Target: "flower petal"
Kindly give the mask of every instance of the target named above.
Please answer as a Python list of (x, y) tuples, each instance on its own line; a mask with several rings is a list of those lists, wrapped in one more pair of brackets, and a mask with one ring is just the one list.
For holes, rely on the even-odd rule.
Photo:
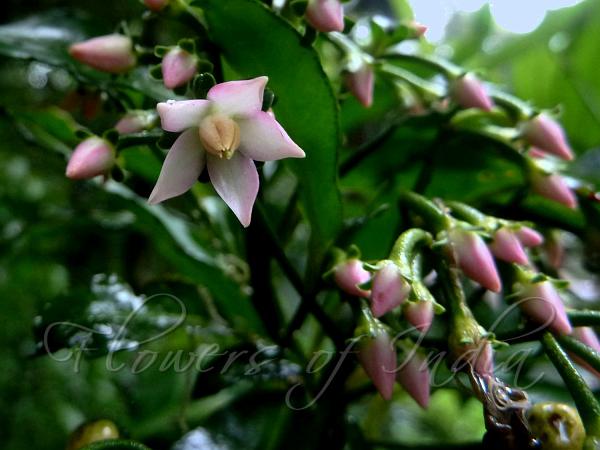
[(248, 115), (261, 110), (263, 101), (263, 94), (265, 86), (268, 80), (267, 76), (262, 76), (249, 80), (240, 80), (221, 83), (216, 85), (209, 90), (207, 95), (207, 99), (214, 102), (217, 106), (219, 112), (227, 115), (240, 116)]
[(237, 120), (240, 130), (240, 151), (253, 160), (262, 161), (266, 161), (277, 160), (290, 157), (295, 157), (300, 158), (305, 157), (304, 151), (295, 143), (291, 139), (278, 122), (266, 112), (259, 111), (246, 118)]
[(231, 159), (222, 159), (209, 154), (207, 160), (207, 165), (210, 178), (213, 185), (216, 191), (219, 195), (231, 209), (245, 228), (250, 224), (253, 205), (256, 199), (259, 186), (259, 180), (258, 173), (253, 161), (239, 152), (235, 152)]
[(208, 111), (212, 103), (207, 100), (184, 100), (182, 101), (172, 101), (162, 102), (157, 105), (157, 110), (161, 120), (161, 126), (165, 131), (174, 132), (180, 132), (188, 128), (197, 127), (203, 117)]
[(155, 204), (165, 200), (182, 194), (192, 187), (204, 168), (205, 162), (205, 152), (200, 143), (197, 128), (192, 128), (181, 134), (170, 149), (165, 159), (157, 182), (149, 198), (149, 204)]

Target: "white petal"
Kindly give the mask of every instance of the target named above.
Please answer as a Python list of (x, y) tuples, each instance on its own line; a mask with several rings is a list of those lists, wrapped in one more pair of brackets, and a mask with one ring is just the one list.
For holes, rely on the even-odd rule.
[(243, 80), (226, 82), (218, 84), (211, 88), (207, 95), (208, 100), (213, 101), (216, 105), (219, 112), (227, 115), (240, 116), (244, 116), (261, 110), (263, 101), (263, 92), (269, 77), (263, 76), (248, 80)]
[(191, 188), (201, 173), (205, 165), (205, 152), (200, 143), (198, 132), (197, 128), (192, 128), (181, 134), (170, 149), (165, 159), (157, 182), (149, 198), (149, 203), (154, 204), (161, 202), (165, 200), (182, 194)]
[(245, 228), (250, 224), (253, 205), (256, 199), (259, 186), (259, 180), (258, 173), (253, 161), (239, 152), (235, 152), (231, 159), (221, 159), (212, 155), (207, 155), (207, 165), (210, 179), (216, 191), (219, 195), (231, 209)]
[(240, 149), (246, 156), (258, 161), (269, 161), (292, 157), (300, 158), (305, 156), (304, 151), (296, 144), (291, 139), (278, 122), (268, 114), (261, 111), (259, 111), (243, 119), (238, 119), (237, 122), (240, 128)]
[(161, 126), (165, 131), (174, 132), (180, 132), (188, 128), (197, 127), (204, 116), (210, 108), (211, 102), (207, 100), (185, 100), (181, 101), (174, 101), (162, 102), (157, 105), (157, 111), (161, 119)]

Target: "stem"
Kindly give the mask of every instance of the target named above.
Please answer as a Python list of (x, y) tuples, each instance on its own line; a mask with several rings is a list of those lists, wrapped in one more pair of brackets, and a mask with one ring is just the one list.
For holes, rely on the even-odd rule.
[(600, 405), (587, 385), (581, 376), (577, 371), (564, 351), (551, 333), (547, 332), (543, 336), (541, 342), (547, 355), (560, 374), (576, 405), (586, 430), (587, 436), (600, 437)]
[(391, 250), (389, 257), (389, 259), (395, 262), (400, 268), (402, 273), (406, 276), (415, 279), (419, 277), (419, 274), (414, 273), (413, 261), (422, 247), (431, 244), (433, 240), (432, 236), (427, 232), (421, 229), (414, 228), (404, 232), (399, 236)]
[(447, 139), (449, 134), (447, 130), (441, 129), (443, 130), (438, 131), (435, 138), (424, 153), (424, 156), (421, 168), (413, 189), (414, 192), (421, 194), (425, 192), (431, 181), (434, 172), (433, 167), (437, 154), (437, 152), (443, 142)]
[(438, 98), (445, 96), (445, 91), (442, 87), (438, 85), (423, 79), (415, 75), (411, 72), (400, 67), (388, 64), (385, 64), (380, 67), (380, 72), (402, 80), (418, 90), (426, 93)]
[(482, 213), (478, 210), (463, 203), (457, 202), (446, 202), (446, 204), (452, 211), (453, 215), (460, 219), (464, 220), (469, 223), (473, 225), (482, 225), (487, 219), (489, 217)]
[(562, 347), (563, 347), (568, 351), (574, 354), (582, 359), (587, 363), (594, 369), (600, 372), (600, 353), (591, 348), (578, 340), (570, 336), (561, 336), (557, 338)]
[(464, 70), (444, 60), (431, 57), (425, 57), (417, 55), (394, 53), (384, 55), (385, 59), (392, 60), (402, 60), (410, 62), (415, 62), (441, 73), (448, 78), (455, 78), (461, 75)]
[(600, 311), (590, 310), (572, 310), (567, 312), (567, 314), (571, 323), (573, 327), (590, 326), (600, 326)]
[(257, 221), (263, 230), (266, 243), (270, 246), (273, 256), (280, 266), (283, 272), (299, 295), (301, 296), (301, 303), (282, 338), (282, 344), (291, 342), (291, 338), (294, 331), (301, 326), (307, 314), (312, 313), (324, 330), (336, 346), (344, 346), (344, 337), (335, 324), (322, 309), (316, 300), (314, 292), (305, 292), (304, 284), (301, 277), (289, 261), (269, 224), (261, 204), (257, 203), (255, 207), (257, 214)]
[(400, 202), (405, 205), (414, 212), (422, 217), (427, 225), (435, 232), (438, 232), (449, 227), (449, 219), (443, 211), (431, 201), (424, 197), (413, 192), (405, 192), (400, 195)]

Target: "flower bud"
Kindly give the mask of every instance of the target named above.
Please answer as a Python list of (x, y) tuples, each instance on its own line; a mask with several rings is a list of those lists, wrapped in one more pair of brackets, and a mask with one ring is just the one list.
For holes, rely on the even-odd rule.
[(428, 367), (426, 358), (419, 352), (414, 349), (409, 353), (404, 361), (400, 365), (397, 371), (396, 379), (399, 383), (420, 406), (425, 409), (428, 407), (430, 394), (430, 372)]
[(115, 150), (109, 142), (103, 139), (94, 136), (86, 139), (78, 145), (70, 157), (66, 170), (66, 176), (71, 179), (88, 179), (100, 175), (104, 175), (108, 173), (115, 163)]
[(487, 111), (491, 110), (493, 106), (493, 103), (482, 84), (473, 74), (469, 73), (455, 79), (450, 86), (450, 92), (454, 101), (464, 108), (478, 108)]
[(133, 45), (132, 41), (129, 37), (117, 34), (112, 34), (94, 38), (78, 43), (71, 45), (69, 52), (72, 57), (78, 61), (99, 70), (112, 73), (122, 73), (127, 71), (136, 65), (136, 58), (133, 49)]
[(405, 304), (403, 311), (404, 316), (409, 323), (422, 333), (426, 333), (429, 329), (432, 323), (434, 315), (434, 311), (433, 302), (426, 300), (421, 300), (414, 302), (409, 302)]
[(372, 105), (374, 84), (374, 74), (372, 69), (368, 64), (364, 64), (356, 71), (347, 73), (345, 78), (346, 84), (351, 93), (357, 98), (362, 105), (368, 108)]
[(169, 2), (169, 0), (143, 0), (146, 7), (152, 11), (157, 12), (158, 12), (167, 6)]
[(544, 242), (544, 238), (540, 233), (533, 229), (526, 226), (522, 226), (516, 230), (515, 229), (515, 234), (520, 241), (523, 246), (528, 247), (534, 247), (540, 245)]
[(410, 21), (407, 25), (412, 32), (411, 38), (416, 39), (422, 37), (426, 32), (428, 28), (427, 26), (416, 21)]
[(360, 260), (353, 258), (339, 264), (334, 267), (334, 279), (339, 288), (351, 295), (359, 297), (368, 298), (371, 293), (367, 290), (362, 289), (358, 286), (371, 280), (371, 274), (363, 268), (363, 264)]
[(489, 245), (492, 252), (497, 258), (510, 263), (515, 263), (525, 265), (529, 263), (528, 258), (524, 250), (520, 241), (513, 231), (503, 227), (495, 231), (492, 243)]
[(343, 7), (339, 0), (309, 0), (306, 12), (306, 18), (310, 25), (319, 31), (324, 32), (338, 31), (339, 32), (343, 31), (344, 27), (344, 18)]
[(543, 171), (536, 170), (531, 175), (531, 182), (533, 191), (539, 195), (562, 204), (570, 208), (577, 208), (577, 200), (574, 194), (567, 185), (563, 177), (556, 173), (548, 174), (541, 172)]
[(128, 112), (114, 125), (119, 134), (128, 134), (140, 132), (150, 127), (157, 118), (156, 114), (153, 112), (142, 110), (133, 110)]
[(493, 359), (493, 350), (491, 344), (487, 338), (486, 331), (477, 322), (468, 308), (459, 311), (453, 315), (448, 342), (451, 353), (458, 364), (457, 369), (463, 368), (465, 363), (469, 365), (478, 374), (485, 377), (493, 375), (494, 364)]
[(541, 113), (536, 116), (525, 124), (522, 131), (524, 139), (533, 146), (566, 160), (573, 160), (573, 153), (566, 140), (562, 127), (548, 115)]
[(197, 71), (197, 60), (196, 56), (178, 47), (176, 47), (169, 50), (163, 58), (161, 67), (164, 86), (170, 90), (183, 85), (193, 78)]
[(383, 398), (387, 400), (391, 399), (393, 391), (397, 361), (396, 351), (388, 334), (383, 328), (378, 328), (374, 335), (363, 336), (359, 342), (358, 353), (358, 359), (361, 365)]
[(375, 274), (373, 278), (371, 297), (371, 311), (375, 317), (379, 317), (390, 311), (400, 305), (405, 299), (408, 294), (410, 287), (401, 275), (399, 267), (391, 261), (387, 260)]
[(458, 228), (454, 228), (448, 232), (448, 237), (454, 252), (454, 258), (457, 264), (466, 275), (486, 288), (496, 292), (501, 291), (501, 282), (492, 256), (488, 248), (482, 238), (474, 232)]
[(531, 320), (540, 325), (548, 325), (552, 332), (559, 334), (569, 334), (573, 331), (565, 311), (563, 303), (554, 286), (549, 280), (535, 283), (527, 283), (519, 294), (520, 299), (518, 304), (523, 313)]

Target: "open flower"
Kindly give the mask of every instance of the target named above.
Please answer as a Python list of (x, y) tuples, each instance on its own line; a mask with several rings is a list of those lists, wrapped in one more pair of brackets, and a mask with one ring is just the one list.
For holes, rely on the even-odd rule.
[(163, 129), (170, 132), (182, 132), (168, 152), (156, 185), (149, 198), (151, 205), (182, 194), (191, 188), (206, 166), (211, 181), (216, 191), (231, 209), (244, 226), (248, 226), (259, 185), (258, 173), (253, 161), (268, 161), (291, 157), (305, 157), (304, 151), (294, 143), (277, 121), (269, 114), (262, 111), (263, 93), (268, 78), (264, 76), (252, 79), (219, 83), (209, 90), (206, 100), (169, 101), (157, 104), (157, 109)]

